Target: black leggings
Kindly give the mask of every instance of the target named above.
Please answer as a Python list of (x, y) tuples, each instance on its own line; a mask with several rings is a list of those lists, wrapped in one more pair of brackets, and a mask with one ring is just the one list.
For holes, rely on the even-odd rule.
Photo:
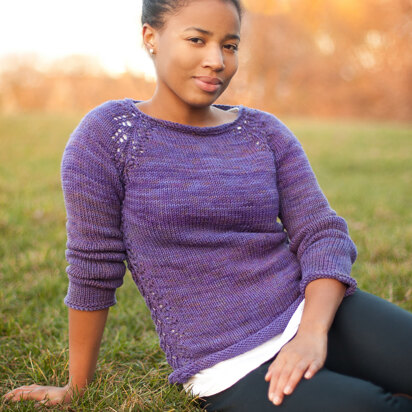
[(412, 314), (405, 310), (381, 298), (357, 289), (355, 293), (342, 301), (328, 335), (328, 353), (324, 367), (309, 380), (302, 378), (291, 395), (285, 395), (282, 405), (276, 406), (268, 400), (268, 383), (263, 378), (276, 355), (249, 373), (229, 388), (214, 395), (199, 398), (200, 405), (208, 411), (225, 411), (236, 412), (251, 411), (261, 412), (278, 410), (288, 412), (365, 412), (412, 411), (412, 398), (395, 395), (401, 393), (412, 396)]

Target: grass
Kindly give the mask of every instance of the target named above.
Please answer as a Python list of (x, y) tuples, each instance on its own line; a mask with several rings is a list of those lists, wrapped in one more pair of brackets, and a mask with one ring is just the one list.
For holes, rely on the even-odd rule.
[[(82, 115), (51, 115), (31, 113), (13, 116), (0, 116), (0, 367), (1, 395), (14, 387), (32, 383), (56, 385), (65, 385), (68, 377), (68, 352), (67, 309), (63, 302), (67, 287), (65, 251), (66, 236), (65, 227), (66, 218), (60, 182), (60, 160), (68, 137)], [(408, 310), (412, 310), (412, 224), (412, 159), (411, 128), (405, 125), (364, 123), (349, 121), (319, 121), (287, 118), (286, 123), (300, 139), (308, 155), (322, 188), (334, 209), (347, 220), (351, 236), (358, 247), (359, 255), (352, 272), (361, 288), (391, 301)], [(160, 348), (150, 314), (128, 271), (123, 285), (117, 292), (118, 304), (111, 309), (102, 344), (95, 380), (84, 397), (73, 402), (70, 410), (105, 411), (200, 411), (193, 398), (185, 393), (181, 386), (168, 384), (167, 377), (171, 370)], [(0, 410), (21, 411), (37, 411), (33, 402), (4, 405), (0, 400)]]

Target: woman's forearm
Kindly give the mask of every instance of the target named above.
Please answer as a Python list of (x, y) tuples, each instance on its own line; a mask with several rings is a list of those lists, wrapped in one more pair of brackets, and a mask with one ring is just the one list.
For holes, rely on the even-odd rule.
[(109, 309), (110, 308), (94, 311), (82, 311), (69, 308), (69, 369), (70, 381), (67, 386), (71, 389), (82, 393), (87, 384), (91, 382), (95, 371), (102, 337)]
[(312, 280), (305, 288), (305, 302), (301, 320), (296, 336), (286, 344), (282, 348), (269, 367), (265, 380), (270, 382), (268, 392), (268, 397), (276, 406), (281, 404), (285, 394), (290, 395), (303, 376), (307, 379), (311, 379), (324, 364), (327, 353), (327, 334), (331, 326), (337, 310), (345, 294), (346, 286), (338, 280), (326, 278)]
[(305, 302), (301, 322), (298, 330), (298, 334), (309, 333), (327, 333), (329, 330), (337, 310), (343, 299), (346, 290), (346, 286), (336, 279), (322, 278), (313, 281), (308, 284), (305, 291)]

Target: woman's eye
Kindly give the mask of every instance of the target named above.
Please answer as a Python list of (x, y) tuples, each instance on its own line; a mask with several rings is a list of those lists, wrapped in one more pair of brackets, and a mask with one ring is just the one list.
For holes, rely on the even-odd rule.
[(190, 38), (189, 41), (193, 42), (195, 44), (200, 44), (202, 41), (202, 39), (198, 38)]
[[(199, 44), (204, 44), (204, 40), (200, 38), (189, 38), (188, 41), (194, 44), (201, 45)], [(234, 44), (227, 44), (223, 46), (225, 47), (224, 48), (228, 49), (226, 50), (237, 51), (238, 49), (238, 45)]]
[(238, 45), (233, 44), (229, 44), (224, 46), (230, 50), (235, 51), (239, 50), (238, 49)]

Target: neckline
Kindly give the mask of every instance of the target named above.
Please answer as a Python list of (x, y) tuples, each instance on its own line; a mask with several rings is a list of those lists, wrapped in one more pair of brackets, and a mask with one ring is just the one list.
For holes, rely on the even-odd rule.
[(213, 104), (213, 106), (224, 110), (229, 110), (234, 108), (238, 108), (238, 115), (236, 119), (230, 122), (215, 126), (195, 126), (183, 124), (167, 120), (156, 118), (149, 115), (140, 110), (135, 104), (143, 101), (130, 98), (125, 98), (124, 102), (132, 108), (134, 113), (138, 114), (141, 118), (145, 119), (151, 123), (167, 128), (171, 128), (180, 131), (199, 135), (210, 134), (218, 134), (233, 128), (239, 124), (245, 115), (244, 105), (235, 105)]

